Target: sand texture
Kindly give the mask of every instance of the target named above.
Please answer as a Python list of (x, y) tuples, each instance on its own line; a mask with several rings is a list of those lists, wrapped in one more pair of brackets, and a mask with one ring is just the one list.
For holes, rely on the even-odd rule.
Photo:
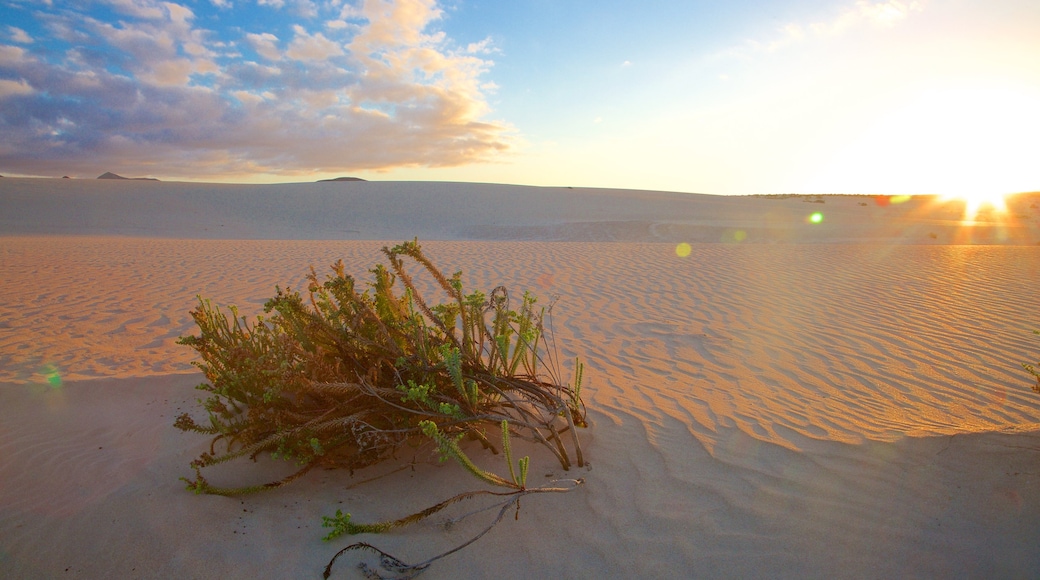
[[(188, 312), (200, 294), (252, 316), (279, 285), (299, 287), (307, 270), (341, 260), (360, 278), (380, 258), (379, 247), (418, 236), (430, 256), (447, 271), (463, 270), (468, 287), (529, 289), (547, 301), (556, 297), (552, 320), (561, 359), (585, 361), (590, 428), (581, 433), (589, 467), (563, 472), (554, 459), (532, 447), (532, 481), (581, 476), (586, 484), (571, 493), (525, 497), (517, 520), (511, 515), (480, 541), (428, 569), (423, 578), (1031, 578), (1040, 575), (1040, 404), (1021, 363), (1040, 359), (1038, 283), (1040, 279), (1040, 198), (1021, 196), (1006, 215), (987, 214), (965, 225), (956, 206), (925, 199), (881, 206), (868, 197), (723, 198), (660, 193), (478, 185), (358, 182), (253, 186), (5, 178), (0, 190), (0, 578), (317, 578), (334, 553), (353, 539), (322, 543), (321, 517), (342, 509), (365, 521), (401, 516), (481, 484), (451, 463), (440, 464), (425, 450), (364, 471), (316, 471), (289, 487), (242, 498), (192, 495), (178, 479), (209, 441), (171, 427), (180, 412), (198, 413), (193, 352), (174, 341), (194, 331)], [(360, 537), (412, 563), (449, 548), (479, 531), (489, 517), (445, 530), (435, 521), (389, 535)], [(260, 463), (220, 466), (210, 479), (242, 484), (274, 479), (291, 467), (265, 458)], [(350, 559), (337, 562), (335, 578), (360, 578)], [(486, 467), (502, 471), (501, 459), (476, 453)], [(690, 243), (689, 256), (676, 255), (679, 242)], [(806, 220), (816, 210), (826, 217), (819, 225)]]

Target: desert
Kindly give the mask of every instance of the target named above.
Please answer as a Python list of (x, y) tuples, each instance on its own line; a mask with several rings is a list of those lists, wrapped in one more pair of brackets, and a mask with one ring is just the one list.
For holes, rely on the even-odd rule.
[[(1040, 277), (1040, 195), (1009, 197), (1007, 213), (984, 212), (966, 222), (961, 204), (923, 195), (894, 201), (867, 196), (714, 196), (645, 191), (455, 183), (354, 181), (258, 185), (6, 178), (0, 184), (0, 414), (0, 575), (7, 577), (243, 578), (316, 577), (349, 538), (323, 543), (321, 519), (341, 509), (370, 520), (399, 516), (481, 484), (423, 449), (361, 471), (320, 470), (282, 488), (243, 497), (198, 496), (184, 489), (190, 461), (208, 446), (206, 438), (173, 429), (174, 418), (185, 411), (201, 417), (194, 353), (176, 340), (196, 331), (189, 314), (200, 295), (254, 317), (277, 285), (300, 288), (311, 265), (323, 273), (337, 259), (359, 276), (380, 260), (380, 247), (416, 238), (445, 271), (461, 270), (468, 286), (525, 289), (554, 302), (551, 323), (562, 360), (584, 361), (589, 426), (580, 432), (588, 465), (567, 470), (531, 447), (531, 479), (582, 478), (585, 484), (568, 494), (532, 497), (479, 541), (429, 568), (423, 577), (730, 577), (761, 578), (1031, 577), (1038, 569), (1040, 398), (1021, 363), (1036, 362), (1040, 348), (1034, 289)], [(434, 521), (410, 529), (360, 538), (408, 562), (452, 548), (480, 528), (478, 523), (445, 530)], [(221, 465), (219, 477), (235, 483), (269, 479), (286, 468), (276, 460)], [(332, 577), (360, 577), (346, 559), (337, 563)]]

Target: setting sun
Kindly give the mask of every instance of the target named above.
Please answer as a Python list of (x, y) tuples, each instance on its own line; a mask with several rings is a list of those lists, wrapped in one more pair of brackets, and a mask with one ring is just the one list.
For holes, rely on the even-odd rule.
[(945, 201), (955, 200), (962, 201), (965, 205), (963, 217), (965, 221), (973, 221), (982, 209), (987, 207), (999, 213), (1007, 213), (1007, 207), (1006, 200), (1004, 194), (990, 192), (968, 191), (957, 193), (952, 193), (944, 195), (941, 199)]
[(963, 199), (974, 212), (987, 203), (1000, 210), (1004, 207), (1003, 194), (1031, 189), (1036, 178), (1031, 157), (1035, 149), (1030, 140), (1040, 128), (1040, 96), (1001, 88), (960, 87), (921, 91), (914, 97), (869, 121), (865, 130), (853, 136), (833, 154), (815, 181), (800, 189), (813, 192), (846, 191), (850, 188), (862, 193), (938, 193), (949, 199)]

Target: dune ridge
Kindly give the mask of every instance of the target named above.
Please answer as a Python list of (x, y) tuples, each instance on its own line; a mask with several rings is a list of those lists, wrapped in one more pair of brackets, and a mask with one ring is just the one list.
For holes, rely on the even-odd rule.
[[(667, 242), (767, 244), (782, 243), (832, 243), (1037, 245), (1040, 241), (1040, 193), (1014, 196), (1008, 215), (981, 214), (969, 228), (963, 225), (963, 203), (942, 201), (934, 196), (917, 196), (903, 203), (879, 205), (873, 196), (825, 196), (825, 203), (814, 203), (818, 196), (772, 197), (751, 196), (737, 197), (667, 192), (440, 182), (339, 182), (250, 185), (114, 180), (72, 180), (9, 178), (0, 183), (0, 235), (122, 236), (185, 239), (377, 240), (423, 239), (430, 240)], [(823, 221), (812, 224), (808, 218), (819, 211)]]
[[(853, 234), (876, 242), (857, 243), (841, 228), (809, 230), (805, 221), (769, 225), (758, 202), (792, 213), (821, 206), (838, 224), (857, 221), (866, 209), (853, 199), (812, 205), (796, 199), (639, 198), (613, 192), (619, 205), (554, 223), (558, 215), (517, 214), (528, 234), (585, 222), (581, 240), (466, 240), (445, 212), (405, 218), (377, 204), (353, 218), (383, 232), (442, 226), (442, 239), (422, 245), (444, 271), (464, 270), (467, 287), (528, 289), (554, 305), (552, 322), (565, 375), (575, 356), (587, 363), (585, 395), (591, 426), (581, 434), (590, 468), (563, 472), (553, 459), (532, 451), (532, 480), (583, 476), (587, 484), (573, 493), (524, 501), (518, 520), (509, 518), (475, 545), (435, 565), (423, 577), (724, 577), (773, 578), (1032, 577), (1040, 568), (1040, 475), (1034, 468), (1040, 441), (1040, 401), (1020, 363), (1037, 360), (1035, 285), (1040, 278), (1040, 248), (1022, 245), (956, 245), (952, 238), (921, 243), (907, 232), (945, 214), (917, 207), (879, 216)], [(423, 448), (363, 472), (324, 471), (283, 489), (244, 498), (193, 496), (178, 479), (208, 443), (171, 427), (177, 413), (197, 410), (199, 374), (176, 337), (194, 332), (188, 312), (199, 294), (254, 316), (277, 285), (300, 288), (310, 264), (320, 272), (337, 259), (362, 280), (384, 244), (410, 239), (316, 240), (330, 227), (307, 208), (278, 217), (262, 215), (260, 203), (238, 216), (233, 208), (256, 189), (160, 212), (174, 198), (161, 196), (121, 210), (115, 199), (171, 184), (111, 182), (76, 190), (81, 207), (106, 208), (84, 222), (38, 213), (54, 196), (13, 217), (0, 211), (0, 488), (0, 577), (315, 577), (342, 544), (321, 543), (320, 517), (341, 508), (366, 521), (402, 515), (478, 485), (453, 464), (440, 464)], [(623, 210), (640, 204), (646, 223), (678, 228), (681, 216), (663, 217), (680, 203), (692, 204), (681, 228), (725, 236), (760, 223), (779, 243), (743, 243), (731, 238), (695, 244), (680, 258), (675, 242), (646, 237)], [(400, 533), (363, 538), (411, 562), (448, 548), (480, 529), (476, 522), (445, 532), (436, 522)], [(239, 232), (293, 232), (297, 239), (222, 239), (198, 235), (184, 223), (223, 198)], [(213, 475), (231, 482), (256, 482), (290, 466), (266, 460), (254, 465), (230, 465)], [(488, 186), (486, 216), (511, 215), (504, 190)], [(134, 220), (149, 213), (157, 227), (140, 236)], [(474, 454), (485, 468), (501, 470), (501, 458)], [(356, 577), (349, 562), (342, 562), (334, 577)], [(417, 208), (423, 206), (418, 184), (408, 191)], [(301, 195), (271, 207), (302, 203)], [(635, 241), (607, 241), (604, 232)]]

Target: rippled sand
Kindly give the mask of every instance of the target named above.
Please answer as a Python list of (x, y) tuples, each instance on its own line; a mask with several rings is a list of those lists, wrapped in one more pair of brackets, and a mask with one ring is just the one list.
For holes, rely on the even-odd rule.
[[(525, 499), (517, 522), (510, 517), (478, 543), (432, 567), (424, 577), (760, 577), (764, 578), (1031, 577), (1040, 569), (1040, 472), (1035, 468), (1040, 442), (1040, 400), (1021, 364), (1039, 358), (1036, 288), (1040, 277), (1040, 246), (820, 243), (803, 244), (694, 243), (684, 258), (672, 242), (440, 241), (423, 244), (436, 263), (449, 271), (462, 269), (469, 287), (530, 289), (546, 303), (555, 298), (552, 318), (563, 374), (576, 356), (585, 362), (591, 426), (583, 435), (591, 468), (562, 472), (548, 457), (532, 457), (532, 478), (585, 477), (586, 485), (571, 494)], [(399, 463), (356, 474), (323, 472), (282, 490), (240, 499), (193, 496), (177, 481), (207, 441), (171, 428), (175, 415), (197, 407), (192, 352), (174, 341), (194, 331), (188, 313), (199, 294), (253, 315), (279, 284), (298, 287), (311, 264), (320, 270), (340, 257), (359, 278), (380, 258), (380, 241), (211, 240), (96, 236), (0, 237), (0, 503), (0, 577), (315, 577), (344, 542), (323, 544), (320, 518), (342, 508), (363, 520), (399, 516), (479, 485), (455, 466), (402, 455)], [(480, 526), (450, 531), (424, 526), (368, 540), (409, 561), (420, 560), (471, 536)], [(264, 463), (231, 468), (223, 476), (256, 482), (281, 467)], [(409, 467), (367, 485), (362, 480), (399, 467)], [(355, 577), (345, 562), (334, 577)]]

